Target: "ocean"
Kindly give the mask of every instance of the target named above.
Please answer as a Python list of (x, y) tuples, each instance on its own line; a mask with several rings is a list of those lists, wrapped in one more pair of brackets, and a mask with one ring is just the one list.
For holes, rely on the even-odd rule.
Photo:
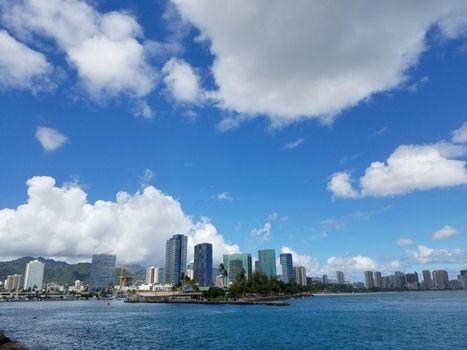
[(318, 296), (311, 298), (291, 300), (289, 307), (217, 305), (131, 304), (113, 300), (109, 306), (105, 301), (0, 302), (0, 329), (12, 338), (25, 342), (33, 349), (139, 349), (354, 349), (467, 349), (467, 291), (400, 292)]

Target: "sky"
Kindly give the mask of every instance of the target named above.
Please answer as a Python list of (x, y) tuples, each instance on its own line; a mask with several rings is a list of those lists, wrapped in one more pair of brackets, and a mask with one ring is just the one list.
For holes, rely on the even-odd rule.
[(258, 248), (293, 253), (294, 264), (306, 266), (308, 276), (335, 275), (336, 270), (344, 271), (349, 279), (362, 279), (364, 270), (419, 272), (423, 269), (447, 269), (452, 277), (467, 265), (467, 74), (467, 3), (463, 1), (396, 1), (370, 2), (305, 1), (289, 2), (265, 0), (225, 2), (210, 0), (87, 1), (81, 0), (0, 0), (0, 261), (28, 255), (52, 257), (72, 262), (90, 260), (91, 253), (115, 253), (119, 263), (164, 264), (165, 241), (176, 232), (189, 235), (188, 260), (192, 259), (195, 243), (213, 242), (215, 265), (225, 253), (249, 252), (256, 258)]

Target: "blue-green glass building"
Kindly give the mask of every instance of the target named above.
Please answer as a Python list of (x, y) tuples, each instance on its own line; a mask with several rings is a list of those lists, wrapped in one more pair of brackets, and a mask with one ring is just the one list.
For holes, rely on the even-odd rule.
[[(249, 279), (252, 277), (252, 258), (250, 253), (246, 253), (244, 254), (225, 254), (223, 257), (223, 261), (224, 267), (229, 275), (230, 275), (229, 267), (230, 265), (230, 261), (233, 260), (239, 260), (242, 262), (242, 266), (245, 271), (246, 275), (246, 278)], [(227, 277), (224, 281), (224, 283), (227, 287), (230, 282), (229, 276), (227, 276)]]
[(284, 253), (280, 254), (280, 262), (282, 269), (282, 273), (281, 280), (286, 283), (290, 283), (293, 282), (294, 278), (293, 262), (292, 258), (292, 254), (288, 253)]
[(259, 271), (265, 274), (270, 277), (274, 277), (277, 275), (276, 264), (276, 257), (275, 250), (271, 249), (264, 249), (258, 251), (258, 264), (257, 266)]

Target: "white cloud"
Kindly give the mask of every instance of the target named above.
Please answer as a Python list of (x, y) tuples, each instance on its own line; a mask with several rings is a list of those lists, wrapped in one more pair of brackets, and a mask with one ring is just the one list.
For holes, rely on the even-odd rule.
[(223, 118), (217, 125), (217, 128), (222, 132), (232, 131), (233, 130), (237, 129), (240, 125), (240, 118), (229, 117), (225, 117), (227, 118)]
[(233, 200), (233, 199), (229, 192), (222, 192), (217, 195), (217, 199), (220, 201), (227, 201), (232, 202)]
[(26, 89), (34, 91), (53, 87), (50, 77), (53, 71), (53, 67), (48, 62), (43, 54), (33, 50), (18, 41), (14, 38), (5, 30), (0, 30), (0, 87), (7, 88), (11, 88)]
[(460, 128), (453, 131), (452, 134), (452, 141), (459, 144), (466, 143), (467, 141), (467, 122), (465, 122)]
[(58, 131), (54, 129), (46, 127), (38, 127), (36, 131), (36, 137), (37, 139), (45, 150), (50, 152), (56, 150), (64, 145), (69, 142), (69, 138)]
[(141, 187), (144, 187), (142, 188), (149, 186), (149, 183), (155, 178), (156, 174), (154, 171), (148, 168), (145, 168), (142, 176), (140, 176)]
[(465, 155), (467, 148), (459, 145), (455, 145), (445, 142), (429, 145), (403, 145), (398, 147), (385, 162), (374, 162), (366, 169), (365, 174), (359, 181), (359, 190), (353, 189), (349, 173), (339, 172), (333, 174), (326, 188), (333, 193), (333, 197), (346, 198), (353, 198), (370, 196), (379, 197), (400, 195), (419, 190), (429, 190), (437, 188), (445, 188), (467, 184), (467, 171), (463, 160), (452, 159)]
[(350, 181), (350, 174), (345, 172), (337, 172), (332, 175), (328, 183), (327, 187), (328, 191), (332, 192), (334, 197), (343, 198), (354, 198), (358, 197), (358, 191), (354, 190)]
[[(299, 254), (294, 250), (286, 246), (281, 246), (281, 253), (288, 253), (292, 254), (293, 266), (304, 266), (307, 272), (307, 276), (311, 276), (317, 273), (322, 273), (322, 269), (319, 262), (316, 258), (306, 255)], [(277, 262), (279, 274), (281, 269), (279, 262), (279, 257)]]
[(299, 146), (304, 142), (304, 139), (302, 138), (300, 138), (292, 142), (287, 143), (283, 148), (283, 150), (290, 150), (294, 149)]
[(267, 116), (275, 127), (306, 118), (320, 118), (328, 122), (343, 110), (351, 107), (369, 98), (374, 94), (399, 87), (407, 78), (408, 70), (416, 65), (421, 54), (427, 49), (426, 38), (428, 31), (434, 27), (439, 28), (439, 34), (447, 38), (455, 38), (462, 34), (462, 28), (466, 21), (466, 3), (462, 1), (432, 1), (343, 3), (334, 1), (317, 1), (287, 2), (262, 0), (256, 1), (238, 0), (227, 5), (223, 2), (211, 0), (172, 0), (185, 20), (191, 23), (201, 32), (196, 41), (205, 40), (208, 44), (213, 57), (212, 72), (218, 88), (215, 94), (221, 108), (253, 117), (260, 115)]
[(266, 222), (262, 227), (252, 229), (250, 232), (251, 236), (257, 238), (262, 242), (270, 240), (270, 236), (272, 225), (270, 222)]
[[(401, 267), (399, 261), (392, 261), (388, 264), (379, 264), (371, 258), (362, 255), (338, 257), (331, 257), (326, 260), (326, 263), (322, 264), (315, 258), (311, 256), (297, 253), (296, 251), (286, 246), (282, 246), (281, 251), (283, 253), (292, 253), (293, 261), (294, 266), (303, 266), (306, 268), (308, 276), (327, 274), (329, 276), (334, 276), (336, 271), (341, 271), (352, 274), (368, 270), (376, 270), (385, 271), (391, 269), (395, 266)], [(280, 271), (279, 258), (277, 261), (278, 271)]]
[(146, 119), (150, 119), (154, 116), (154, 112), (145, 100), (137, 100), (132, 110), (134, 116), (139, 117)]
[(82, 85), (89, 94), (96, 99), (123, 94), (139, 98), (146, 96), (151, 92), (155, 84), (157, 75), (154, 69), (150, 65), (146, 45), (150, 43), (142, 41), (143, 34), (141, 28), (134, 17), (128, 13), (115, 11), (106, 13), (100, 13), (87, 2), (78, 0), (27, 0), (23, 1), (3, 1), (2, 6), (2, 19), (18, 36), (29, 38), (38, 36), (52, 39), (66, 55), (68, 63), (76, 69)]
[(350, 272), (370, 270), (374, 270), (379, 268), (378, 264), (374, 260), (370, 258), (365, 256), (357, 255), (358, 256), (346, 257), (332, 257), (328, 258), (327, 262), (328, 266), (328, 270), (335, 271), (340, 270), (338, 271)]
[(162, 73), (165, 75), (163, 80), (168, 90), (175, 101), (185, 103), (194, 103), (199, 102), (202, 98), (202, 92), (199, 85), (199, 78), (190, 65), (186, 62), (180, 59), (172, 58), (163, 66)]
[(404, 246), (411, 245), (415, 242), (411, 239), (407, 238), (401, 238), (397, 241), (397, 245), (400, 246)]
[(412, 258), (417, 262), (421, 264), (440, 263), (467, 263), (467, 256), (466, 252), (462, 249), (456, 248), (451, 250), (445, 249), (438, 249), (430, 248), (424, 245), (419, 245), (416, 250), (407, 250), (407, 255)]
[(53, 177), (34, 177), (28, 180), (28, 201), (14, 209), (0, 209), (0, 256), (22, 256), (27, 255), (58, 256), (70, 259), (89, 259), (92, 253), (107, 252), (117, 254), (119, 262), (127, 263), (134, 262), (164, 264), (165, 241), (175, 233), (183, 233), (189, 236), (188, 260), (193, 258), (192, 248), (195, 243), (208, 242), (213, 244), (215, 263), (219, 262), (223, 253), (239, 252), (239, 246), (227, 243), (212, 224), (205, 218), (198, 222), (193, 222), (191, 218), (184, 213), (179, 202), (151, 185), (134, 194), (123, 192), (117, 193), (115, 201), (98, 200), (94, 203), (88, 203), (86, 192), (75, 183), (61, 187), (56, 186)]
[(437, 240), (453, 237), (459, 234), (458, 230), (451, 226), (447, 225), (445, 225), (445, 226), (438, 230), (432, 234), (432, 239)]

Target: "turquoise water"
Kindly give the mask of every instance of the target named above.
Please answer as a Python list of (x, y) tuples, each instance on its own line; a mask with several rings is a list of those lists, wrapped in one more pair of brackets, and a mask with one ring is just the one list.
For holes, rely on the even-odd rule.
[(467, 349), (467, 291), (440, 291), (435, 292), (374, 293), (354, 295), (322, 296), (306, 299), (292, 300), (290, 307), (211, 305), (129, 304), (115, 301), (109, 306), (102, 301), (34, 302), (0, 303), (0, 329), (13, 338), (26, 342), (34, 349), (258, 349)]

